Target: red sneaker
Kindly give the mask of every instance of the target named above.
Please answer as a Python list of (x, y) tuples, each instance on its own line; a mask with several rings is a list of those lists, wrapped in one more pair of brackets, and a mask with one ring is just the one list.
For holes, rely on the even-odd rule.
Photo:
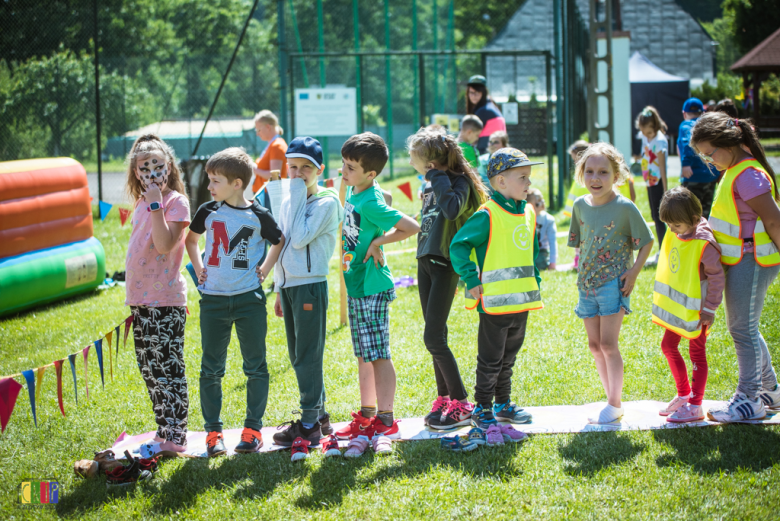
[(379, 418), (379, 416), (374, 416), (372, 428), (375, 434), (381, 436), (385, 436), (391, 439), (400, 439), (401, 437), (400, 431), (398, 426), (398, 422), (394, 420), (391, 426), (386, 426)]
[(311, 445), (309, 441), (302, 438), (303, 437), (297, 437), (293, 443), (291, 449), (291, 461), (297, 461), (308, 458), (309, 454), (308, 446)]
[(347, 426), (335, 432), (336, 437), (340, 439), (351, 439), (361, 435), (367, 436), (370, 439), (374, 434), (372, 429), (373, 423), (373, 418), (365, 418), (360, 411), (357, 413), (351, 413), (354, 419)]

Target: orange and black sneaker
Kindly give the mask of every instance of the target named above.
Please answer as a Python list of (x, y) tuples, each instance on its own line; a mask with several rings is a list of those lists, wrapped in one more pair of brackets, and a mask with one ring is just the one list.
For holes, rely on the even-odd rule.
[(206, 439), (207, 453), (208, 457), (214, 457), (226, 454), (227, 450), (224, 444), (224, 439), (222, 433), (217, 431), (212, 431), (207, 433), (207, 441)]
[(262, 435), (260, 431), (245, 427), (242, 432), (241, 438), (241, 442), (236, 446), (235, 451), (237, 453), (251, 453), (256, 452), (263, 446)]

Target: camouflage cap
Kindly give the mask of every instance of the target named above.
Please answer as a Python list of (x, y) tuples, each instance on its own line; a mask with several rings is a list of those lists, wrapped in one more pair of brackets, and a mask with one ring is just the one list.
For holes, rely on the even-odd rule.
[(519, 167), (545, 164), (542, 162), (532, 162), (525, 153), (515, 148), (507, 147), (498, 150), (494, 153), (490, 157), (487, 169), (487, 177), (491, 178), (509, 169)]

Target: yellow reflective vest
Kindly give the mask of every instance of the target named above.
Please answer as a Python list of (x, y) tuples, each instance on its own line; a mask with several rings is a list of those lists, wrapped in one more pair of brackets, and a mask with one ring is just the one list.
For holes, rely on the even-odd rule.
[[(536, 225), (536, 217), (532, 205), (526, 204), (524, 214), (512, 214), (491, 199), (482, 206), (488, 213), (490, 220), (490, 229), (489, 240), (480, 274), (483, 293), (480, 299), (484, 313), (496, 315), (516, 313), (543, 308), (539, 286), (534, 274), (534, 261), (533, 256)], [(475, 309), (480, 301), (475, 300), (466, 290), (466, 309)], [(476, 253), (473, 249), (470, 258), (477, 264)]]
[(702, 334), (699, 325), (702, 304), (702, 288), (699, 269), (703, 252), (709, 241), (699, 239), (681, 240), (676, 234), (669, 231), (665, 235), (660, 251), (654, 287), (652, 315), (653, 322), (687, 339), (696, 339)]
[[(770, 182), (772, 194), (774, 191), (774, 183), (771, 176), (766, 173), (760, 163), (752, 158), (741, 162), (727, 169), (717, 187), (709, 219), (709, 223), (722, 250), (721, 263), (729, 265), (735, 265), (741, 261), (743, 253), (743, 241), (741, 233), (741, 224), (733, 190), (735, 181), (746, 169), (751, 167), (762, 172)], [(780, 264), (780, 253), (774, 243), (766, 232), (762, 220), (758, 217), (753, 235), (755, 261), (762, 266), (772, 266)]]

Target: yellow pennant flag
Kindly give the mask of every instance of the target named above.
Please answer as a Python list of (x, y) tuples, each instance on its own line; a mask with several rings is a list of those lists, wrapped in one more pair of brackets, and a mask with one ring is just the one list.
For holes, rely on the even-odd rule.
[(40, 402), (39, 396), (40, 398), (41, 386), (43, 377), (46, 367), (37, 368), (36, 373), (37, 373), (36, 384), (36, 403)]
[(112, 345), (113, 331), (109, 331), (105, 336), (107, 340), (109, 356), (110, 376), (113, 382), (113, 372), (112, 349)]

